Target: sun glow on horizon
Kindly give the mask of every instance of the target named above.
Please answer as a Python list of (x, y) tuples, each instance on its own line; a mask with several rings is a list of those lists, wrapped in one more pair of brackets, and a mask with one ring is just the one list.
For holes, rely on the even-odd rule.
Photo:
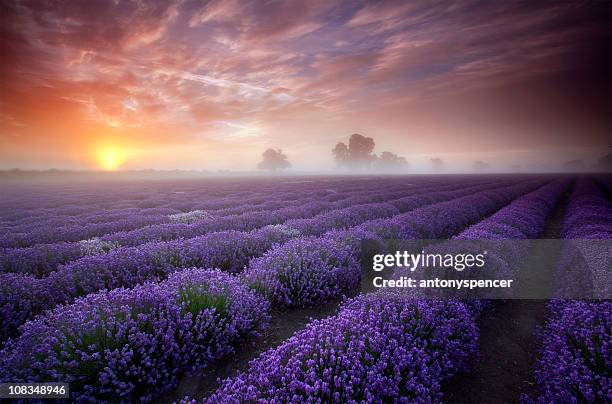
[(109, 171), (113, 171), (118, 169), (125, 161), (125, 153), (123, 150), (113, 147), (108, 147), (100, 149), (97, 153), (97, 161), (100, 167), (104, 170)]

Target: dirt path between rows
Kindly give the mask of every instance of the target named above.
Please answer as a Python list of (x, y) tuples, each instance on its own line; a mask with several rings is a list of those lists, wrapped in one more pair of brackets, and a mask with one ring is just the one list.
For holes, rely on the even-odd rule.
[(313, 307), (294, 309), (281, 312), (273, 312), (271, 323), (262, 336), (254, 341), (254, 345), (237, 347), (236, 354), (225, 357), (217, 363), (211, 365), (210, 370), (190, 377), (183, 378), (178, 387), (171, 392), (159, 398), (155, 402), (164, 404), (176, 401), (186, 396), (199, 400), (209, 395), (218, 388), (218, 379), (223, 379), (234, 376), (248, 367), (248, 363), (262, 352), (279, 345), (298, 331), (304, 329), (309, 322), (315, 319), (320, 319), (335, 315), (342, 299), (337, 299)]
[[(444, 401), (450, 403), (519, 403), (522, 394), (531, 394), (534, 390), (534, 367), (539, 351), (537, 332), (539, 327), (543, 326), (546, 318), (546, 308), (547, 300), (530, 299), (519, 300), (495, 301), (492, 312), (485, 314), (480, 324), (480, 358), (471, 372), (459, 375), (451, 379), (444, 387)], [(529, 284), (550, 285), (551, 276), (560, 248), (549, 243), (546, 249), (541, 248), (533, 249), (526, 258), (525, 267), (537, 267), (539, 271), (531, 271), (531, 275), (521, 275)], [(547, 221), (540, 238), (545, 239), (559, 238), (561, 224), (570, 194), (566, 193), (557, 205)]]
[[(169, 404), (177, 401), (187, 396), (192, 399), (200, 400), (212, 394), (219, 386), (218, 381), (230, 377), (235, 376), (240, 372), (246, 370), (250, 361), (256, 358), (263, 352), (278, 346), (297, 332), (305, 328), (307, 324), (313, 320), (326, 318), (336, 314), (342, 299), (339, 299), (320, 304), (315, 307), (291, 309), (283, 312), (273, 312), (271, 324), (262, 337), (255, 340), (253, 345), (241, 346), (237, 347), (235, 355), (225, 357), (221, 360), (211, 365), (209, 369), (191, 377), (182, 378), (178, 387), (153, 401), (159, 404)], [(356, 291), (348, 297), (355, 296), (361, 292)]]

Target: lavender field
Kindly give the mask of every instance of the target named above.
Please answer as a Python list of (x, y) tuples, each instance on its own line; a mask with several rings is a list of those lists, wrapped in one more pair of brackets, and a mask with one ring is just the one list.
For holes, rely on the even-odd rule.
[[(547, 239), (612, 240), (612, 176), (496, 175), (425, 175), (421, 176), (331, 176), (143, 181), (4, 183), (0, 207), (0, 382), (64, 382), (70, 385), (70, 400), (78, 402), (296, 402), (493, 402), (590, 403), (612, 401), (612, 305), (609, 300), (496, 300), (416, 299), (385, 290), (360, 294), (362, 241), (409, 240)], [(551, 264), (541, 266), (546, 281), (558, 287), (555, 274), (578, 264), (571, 252), (562, 250)], [(533, 259), (529, 251), (489, 251), (511, 269)], [(586, 282), (602, 288), (600, 273), (587, 273)]]

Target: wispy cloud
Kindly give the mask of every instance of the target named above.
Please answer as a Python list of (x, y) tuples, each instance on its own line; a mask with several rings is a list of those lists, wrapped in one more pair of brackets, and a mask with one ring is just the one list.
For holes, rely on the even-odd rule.
[[(564, 2), (434, 2), (310, 0), (271, 2), (229, 0), (202, 2), (184, 0), (123, 2), (107, 0), (66, 0), (49, 3), (26, 0), (0, 3), (0, 93), (0, 145), (17, 151), (29, 144), (46, 145), (50, 138), (61, 139), (61, 144), (81, 145), (108, 136), (146, 149), (147, 145), (186, 147), (206, 144), (206, 150), (224, 150), (223, 141), (242, 141), (247, 163), (262, 142), (287, 148), (305, 149), (307, 138), (317, 165), (332, 163), (327, 151), (332, 143), (346, 134), (363, 131), (379, 138), (380, 143), (427, 153), (437, 147), (491, 147), (490, 137), (507, 149), (503, 135), (517, 143), (515, 148), (538, 147), (557, 141), (569, 147), (588, 138), (592, 144), (601, 144), (609, 128), (600, 103), (606, 78), (599, 46), (608, 34), (603, 4)], [(462, 136), (464, 146), (452, 138)]]

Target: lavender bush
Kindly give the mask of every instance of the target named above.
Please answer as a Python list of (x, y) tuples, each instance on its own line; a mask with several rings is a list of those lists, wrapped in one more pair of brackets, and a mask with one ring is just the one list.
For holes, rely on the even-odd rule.
[[(468, 228), (452, 238), (456, 240), (503, 240), (532, 239), (537, 238), (542, 231), (547, 220), (563, 193), (569, 185), (568, 181), (559, 180), (548, 184), (532, 192), (517, 199), (491, 216)], [(486, 271), (499, 278), (516, 276), (529, 250), (530, 243), (503, 243), (495, 242), (487, 245), (488, 263)], [(482, 242), (478, 242), (478, 248), (482, 249)]]
[[(565, 300), (552, 300), (548, 306), (549, 318), (541, 334), (542, 344), (541, 354), (538, 360), (535, 373), (538, 391), (535, 401), (542, 403), (556, 402), (579, 403), (612, 402), (612, 304), (608, 301), (597, 300), (589, 301)], [(569, 202), (561, 233), (565, 239), (580, 239), (578, 245), (588, 247), (588, 239), (612, 239), (612, 203), (590, 179), (579, 179)], [(587, 288), (580, 291), (583, 295), (591, 288), (597, 288), (605, 296), (609, 296), (609, 276), (604, 272), (609, 271), (609, 257), (602, 257), (599, 262), (590, 264), (581, 259), (580, 248), (564, 250), (557, 266), (556, 287), (562, 295), (570, 295), (574, 291), (566, 289)], [(576, 284), (575, 279), (587, 280), (587, 284)], [(524, 397), (527, 402), (535, 400), (529, 397)]]
[[(47, 277), (36, 281), (29, 295), (21, 296), (17, 301), (10, 293), (2, 294), (6, 289), (2, 285), (9, 281), (13, 282), (15, 278), (0, 274), (0, 309), (8, 315), (10, 320), (0, 328), (0, 337), (4, 340), (17, 332), (14, 325), (58, 304), (72, 301), (77, 297), (103, 289), (119, 287), (131, 287), (144, 281), (163, 278), (177, 269), (190, 266), (215, 267), (232, 272), (238, 272), (245, 266), (250, 258), (259, 256), (275, 244), (284, 242), (298, 235), (293, 228), (274, 226), (268, 226), (251, 232), (224, 231), (185, 240), (177, 240), (165, 243), (150, 243), (137, 247), (116, 249), (107, 254), (85, 257), (61, 267)], [(482, 216), (469, 207), (470, 217), (464, 218), (465, 207), (453, 210), (457, 216), (442, 223), (443, 229), (430, 229), (429, 235), (445, 237), (437, 232), (446, 230), (455, 221), (452, 231), (462, 223), (472, 221)], [(491, 202), (493, 206), (508, 198), (505, 193), (514, 194), (534, 185), (506, 187), (496, 191), (481, 191), (483, 196), (489, 194), (500, 195), (498, 200)], [(431, 222), (441, 212), (433, 204), (431, 209), (420, 211), (422, 221)], [(367, 220), (371, 214), (357, 206), (356, 210), (363, 214), (363, 220)], [(342, 210), (354, 222), (358, 220), (351, 210)], [(450, 198), (457, 193), (441, 191), (445, 198)], [(462, 193), (475, 192), (476, 188), (469, 188)], [(332, 231), (334, 223), (327, 223), (327, 228)], [(470, 196), (474, 200), (480, 193)], [(358, 227), (367, 232), (366, 228)]]
[[(176, 385), (183, 375), (199, 371), (259, 334), (269, 321), (268, 309), (310, 306), (355, 290), (360, 279), (359, 254), (362, 240), (389, 238), (523, 238), (536, 238), (567, 183), (493, 177), (485, 179), (463, 178), (455, 183), (433, 179), (360, 178), (293, 181), (282, 179), (266, 182), (219, 184), (200, 189), (199, 182), (155, 185), (155, 191), (122, 187), (118, 197), (97, 192), (47, 190), (47, 198), (12, 195), (0, 205), (0, 246), (0, 272), (0, 281), (0, 339), (8, 339), (0, 352), (0, 382), (58, 380), (70, 382), (73, 401), (149, 401)], [(225, 381), (207, 402), (305, 402), (442, 402), (441, 383), (460, 371), (467, 370), (477, 351), (478, 335), (476, 320), (487, 302), (416, 300), (396, 291), (357, 297), (344, 304), (337, 315), (311, 324), (287, 341), (254, 360), (246, 372)], [(544, 380), (540, 401), (603, 401), (610, 398), (609, 360), (610, 331), (609, 306), (598, 308), (593, 301), (575, 307), (568, 303), (555, 309), (544, 336), (547, 363), (563, 363), (557, 374), (541, 365), (537, 378), (559, 380), (549, 387)], [(567, 216), (566, 233), (596, 238), (605, 233), (609, 206), (602, 202), (607, 196), (591, 182), (581, 180)], [(514, 268), (524, 255), (520, 250), (490, 252), (503, 268)], [(562, 382), (568, 374), (579, 375), (579, 385)], [(219, 270), (185, 269), (191, 267), (215, 267)], [(35, 230), (42, 222), (50, 229)], [(63, 229), (54, 234), (53, 225)]]
[(612, 401), (612, 304), (608, 301), (553, 301), (549, 306), (551, 315), (542, 334), (542, 350), (536, 371), (536, 378), (540, 391), (536, 401), (540, 403), (549, 403), (553, 402), (574, 403), (584, 402), (589, 403)]
[[(178, 220), (181, 224), (173, 223), (142, 227), (126, 232), (116, 231), (102, 237), (95, 238), (97, 244), (115, 247), (124, 246), (135, 246), (154, 241), (169, 241), (179, 238), (194, 238), (210, 232), (232, 229), (251, 230), (269, 223), (281, 223), (285, 217), (308, 217), (337, 208), (341, 209), (356, 203), (361, 203), (382, 198), (397, 196), (397, 192), (390, 193), (361, 195), (354, 197), (347, 197), (335, 202), (316, 201), (306, 202), (302, 201), (290, 206), (284, 204), (282, 208), (275, 211), (257, 210), (252, 211), (243, 205), (239, 214), (214, 217), (210, 216), (202, 217), (202, 220), (194, 220), (193, 215), (180, 213), (178, 217), (187, 219)], [(60, 265), (88, 255), (90, 249), (83, 246), (83, 241), (69, 243), (63, 242), (47, 244), (39, 244), (26, 248), (5, 248), (0, 257), (0, 269), (5, 272), (16, 272), (29, 273), (39, 277), (46, 276)], [(83, 235), (81, 228), (77, 226), (79, 232), (71, 237), (77, 237)], [(329, 227), (330, 223), (323, 221)], [(348, 215), (348, 211), (343, 214)]]
[(234, 378), (225, 380), (217, 392), (204, 401), (209, 403), (228, 402), (308, 402), (314, 399), (321, 402), (439, 402), (442, 398), (440, 382), (463, 368), (476, 353), (478, 336), (476, 326), (464, 304), (454, 301), (419, 301), (403, 299), (400, 295), (377, 293), (359, 297), (347, 303), (336, 316), (312, 323), (277, 348), (266, 352), (251, 362), (248, 370)]
[(242, 278), (245, 283), (265, 296), (277, 308), (301, 306), (308, 306), (332, 298), (338, 297), (347, 292), (356, 289), (359, 282), (361, 269), (359, 261), (359, 256), (354, 249), (347, 246), (348, 241), (342, 239), (337, 235), (315, 238), (301, 238), (292, 240), (251, 261), (248, 269), (243, 273)]
[(202, 369), (218, 358), (231, 353), (238, 342), (256, 336), (269, 320), (267, 302), (248, 290), (234, 277), (215, 270), (190, 269), (172, 275), (164, 282), (157, 284), (147, 284), (131, 289), (117, 289), (87, 296), (68, 306), (62, 306), (26, 324), (20, 337), (6, 345), (0, 354), (0, 381), (23, 382), (59, 380), (70, 384), (72, 401), (149, 401), (160, 393), (174, 386), (180, 375)]
[[(347, 249), (337, 244), (338, 238), (342, 238), (341, 232), (332, 231), (329, 236), (318, 238), (306, 238), (294, 240), (273, 249), (260, 258), (253, 260), (243, 276), (244, 282), (266, 296), (274, 306), (283, 307), (306, 306), (338, 296), (355, 289), (360, 281), (360, 271), (358, 249)], [(447, 203), (440, 203), (416, 210), (416, 219), (424, 224), (440, 226), (427, 229), (431, 238), (443, 237), (470, 222), (483, 216), (483, 212), (475, 212), (471, 206), (466, 210), (464, 203), (452, 211), (453, 215), (441, 223), (438, 216), (442, 213), (439, 205), (446, 207)], [(499, 193), (485, 191), (470, 198), (483, 197), (491, 192), (493, 196), (487, 205), (481, 204), (476, 207), (494, 209), (507, 200), (506, 192), (511, 195), (516, 192), (523, 192), (527, 188), (523, 186), (503, 190)], [(356, 226), (352, 233), (358, 232), (363, 238), (380, 239), (378, 235), (370, 231), (371, 226)], [(405, 228), (415, 221), (404, 221), (400, 224)], [(412, 232), (413, 238), (417, 238), (416, 232), (424, 229), (420, 227)], [(361, 241), (360, 237), (349, 236), (356, 243)]]
[(568, 187), (568, 181), (560, 180), (546, 185), (516, 200), (486, 219), (471, 226), (458, 235), (453, 239), (527, 239), (536, 238), (542, 230), (546, 221), (562, 194)]
[(484, 190), (480, 192), (448, 201), (425, 206), (407, 213), (395, 216), (389, 219), (380, 219), (368, 221), (358, 227), (372, 232), (385, 239), (433, 239), (450, 237), (469, 225), (492, 213), (517, 197), (538, 187), (542, 183), (536, 182), (516, 185), (490, 190)]
[[(117, 249), (105, 254), (86, 257), (65, 266), (45, 278), (35, 279), (28, 275), (18, 274), (0, 274), (0, 311), (5, 319), (0, 328), (0, 336), (3, 340), (16, 334), (18, 326), (26, 320), (43, 311), (54, 307), (58, 304), (72, 302), (75, 298), (104, 289), (111, 289), (121, 287), (132, 287), (145, 281), (165, 279), (168, 275), (178, 269), (195, 266), (200, 267), (216, 267), (230, 272), (241, 270), (251, 257), (261, 255), (275, 244), (289, 240), (296, 235), (292, 230), (282, 226), (271, 226), (249, 233), (226, 231), (197, 238), (166, 243), (153, 243), (138, 247)], [(15, 293), (12, 286), (16, 283), (29, 284), (28, 293)]]
[(599, 238), (606, 239), (612, 238), (612, 203), (594, 183), (591, 179), (583, 179), (578, 181), (569, 203), (562, 227), (562, 237), (566, 239), (595, 239)]

